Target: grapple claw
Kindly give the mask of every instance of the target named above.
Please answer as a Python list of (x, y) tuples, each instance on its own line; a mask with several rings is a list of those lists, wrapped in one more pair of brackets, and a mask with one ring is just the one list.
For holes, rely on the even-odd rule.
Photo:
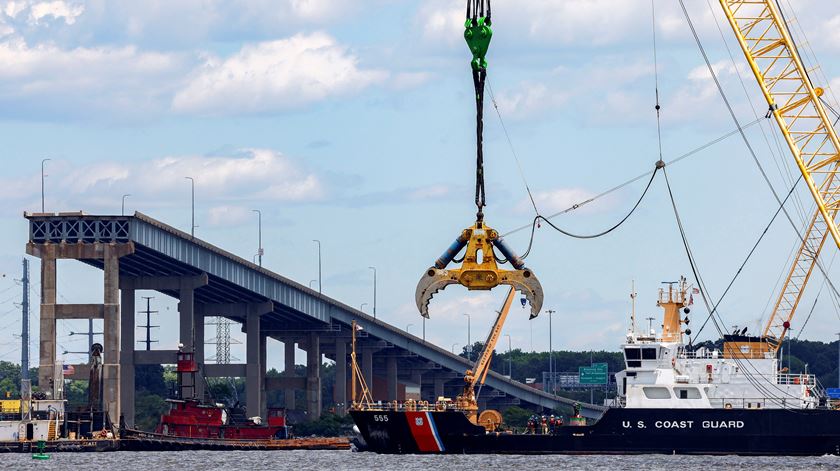
[[(525, 267), (524, 263), (502, 240), (498, 233), (481, 222), (477, 222), (474, 226), (465, 230), (434, 264), (423, 275), (417, 285), (415, 296), (416, 304), (421, 315), (428, 318), (428, 306), (431, 299), (437, 292), (452, 284), (460, 284), (471, 290), (489, 290), (501, 284), (507, 285), (522, 293), (531, 305), (531, 318), (536, 317), (540, 312), (543, 302), (543, 291), (540, 283), (531, 270)], [(498, 268), (493, 248), (498, 248), (513, 266), (515, 270), (503, 270)], [(446, 270), (445, 268), (465, 245), (466, 247), (462, 266), (456, 269)]]
[(448, 271), (430, 267), (418, 283), (415, 295), (415, 299), (418, 309), (423, 317), (429, 318), (428, 307), (431, 298), (439, 291), (443, 289), (448, 285), (458, 283), (457, 277), (451, 277)]
[(543, 290), (539, 281), (533, 273), (527, 269), (522, 270), (510, 271), (505, 272), (500, 283), (510, 286), (524, 295), (531, 307), (530, 319), (537, 317), (541, 310), (544, 298)]

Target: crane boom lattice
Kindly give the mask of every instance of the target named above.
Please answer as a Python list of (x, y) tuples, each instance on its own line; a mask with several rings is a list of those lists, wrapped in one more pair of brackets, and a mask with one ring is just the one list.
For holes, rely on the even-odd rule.
[(769, 106), (768, 116), (772, 115), (777, 123), (816, 204), (817, 209), (810, 221), (763, 334), (776, 352), (786, 333), (820, 253), (829, 234), (840, 248), (840, 234), (837, 227), (836, 218), (840, 209), (840, 180), (836, 179), (840, 164), (840, 141), (820, 99), (824, 89), (813, 86), (780, 10), (774, 0), (720, 0), (721, 5)]

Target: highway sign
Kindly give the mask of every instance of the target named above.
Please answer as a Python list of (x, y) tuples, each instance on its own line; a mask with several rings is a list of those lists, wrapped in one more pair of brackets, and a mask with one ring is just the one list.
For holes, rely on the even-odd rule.
[(608, 384), (608, 365), (605, 363), (599, 363), (589, 366), (579, 367), (579, 384)]

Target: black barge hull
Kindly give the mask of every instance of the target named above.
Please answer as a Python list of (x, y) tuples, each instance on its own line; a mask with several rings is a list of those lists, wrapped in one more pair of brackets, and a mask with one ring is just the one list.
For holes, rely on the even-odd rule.
[(608, 411), (593, 425), (560, 427), (553, 435), (539, 435), (504, 433), (485, 433), (484, 428), (472, 425), (463, 413), (458, 411), (350, 411), (364, 441), (364, 450), (383, 453), (558, 454), (667, 454), (752, 455), (840, 455), (840, 411), (827, 410), (667, 409), (629, 409), (615, 408)]

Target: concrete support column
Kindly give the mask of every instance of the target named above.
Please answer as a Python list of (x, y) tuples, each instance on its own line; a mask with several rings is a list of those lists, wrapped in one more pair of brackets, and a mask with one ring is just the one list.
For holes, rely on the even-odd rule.
[(311, 332), (307, 352), (307, 368), (306, 391), (308, 420), (313, 421), (319, 419), (321, 414), (321, 392), (320, 369), (321, 361), (320, 344), (320, 335)]
[(112, 245), (105, 245), (103, 261), (104, 265), (104, 352), (102, 376), (103, 390), (103, 402), (104, 408), (109, 414), (112, 421), (118, 421), (121, 412), (120, 403), (120, 345), (121, 331), (119, 281), (119, 256)]
[(261, 404), (260, 415), (263, 419), (267, 420), (267, 400), (265, 384), (265, 380), (267, 368), (267, 341), (268, 339), (267, 334), (260, 333), (259, 353), (260, 359), (260, 404)]
[(386, 368), (387, 372), (386, 376), (387, 386), (387, 400), (398, 400), (398, 390), (397, 367), (397, 358), (394, 356), (388, 356), (386, 362)]
[(121, 325), (120, 386), (120, 398), (122, 413), (127, 427), (134, 427), (135, 421), (135, 365), (134, 361), (135, 339), (135, 289), (122, 288), (120, 293), (121, 297), (120, 308)]
[(368, 349), (362, 349), (362, 372), (365, 381), (370, 391), (373, 398), (376, 399), (378, 398), (374, 396), (373, 371), (373, 354), (372, 350)]
[(340, 415), (346, 414), (348, 400), (346, 389), (348, 380), (347, 375), (347, 355), (346, 350), (347, 344), (344, 338), (336, 338), (335, 343), (335, 376), (334, 395), (333, 399), (336, 406), (336, 412)]
[(445, 383), (444, 379), (436, 377), (434, 381), (434, 399), (435, 401), (440, 397), (445, 395), (444, 388), (444, 383)]
[(38, 379), (41, 390), (50, 391), (49, 385), (54, 376), (54, 364), (56, 360), (56, 332), (55, 315), (56, 293), (56, 258), (44, 256), (41, 260), (41, 290), (40, 323), (39, 375)]
[(261, 398), (261, 383), (264, 388), (264, 379), (261, 375), (262, 368), (260, 364), (260, 316), (255, 312), (249, 312), (247, 316), (246, 325), (246, 390), (247, 412), (249, 417), (259, 415), (262, 409)]
[(194, 305), (194, 314), (192, 323), (193, 333), (193, 343), (194, 357), (199, 369), (196, 375), (195, 393), (198, 398), (203, 399), (205, 395), (205, 379), (204, 375), (205, 353), (205, 332), (204, 313), (203, 305), (199, 304)]
[[(284, 376), (289, 377), (295, 376), (295, 343), (294, 339), (289, 338), (284, 341)], [(288, 410), (293, 410), (296, 408), (295, 399), (295, 388), (289, 387), (284, 390), (285, 400), (285, 408)]]
[[(179, 301), (178, 305), (179, 317), (179, 341), (183, 346), (184, 352), (194, 352), (194, 332), (193, 328), (194, 320), (194, 289), (191, 288), (179, 289)], [(190, 375), (184, 375), (182, 391), (195, 396), (196, 392), (195, 386)]]

